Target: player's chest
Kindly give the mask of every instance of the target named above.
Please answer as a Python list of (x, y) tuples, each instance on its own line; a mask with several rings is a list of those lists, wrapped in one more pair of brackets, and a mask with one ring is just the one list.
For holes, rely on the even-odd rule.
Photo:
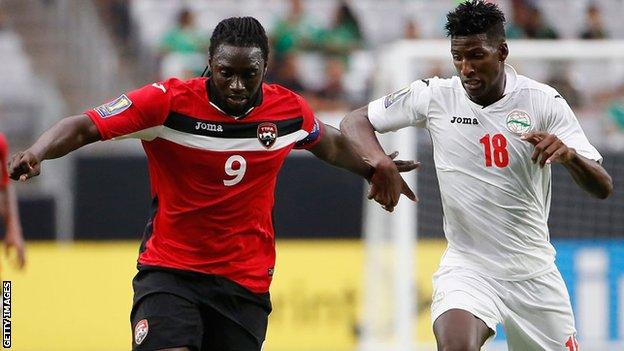
[(460, 99), (445, 106), (432, 104), (429, 119), (429, 128), (438, 156), (436, 161), (446, 167), (470, 169), (483, 169), (494, 172), (511, 171), (515, 168), (528, 167), (533, 150), (533, 146), (520, 138), (522, 134), (531, 131), (540, 130), (540, 120), (529, 104), (524, 105), (517, 103), (496, 104), (483, 108)]
[(194, 183), (209, 185), (214, 183), (222, 185), (233, 185), (254, 180), (275, 177), (286, 156), (296, 141), (302, 138), (305, 133), (302, 129), (302, 117), (296, 117), (277, 120), (269, 118), (263, 118), (239, 121), (227, 120), (210, 116), (191, 116), (180, 113), (172, 113), (168, 118), (158, 139), (148, 144), (148, 155), (165, 173), (173, 172), (188, 179), (193, 177)]
[(251, 189), (255, 186), (263, 186), (274, 181), (291, 147), (286, 147), (272, 151), (249, 151), (244, 149), (214, 150), (189, 147), (158, 138), (147, 148), (149, 161), (153, 170), (167, 179), (175, 179), (177, 183), (182, 183), (200, 192), (207, 191), (217, 191), (231, 189)]

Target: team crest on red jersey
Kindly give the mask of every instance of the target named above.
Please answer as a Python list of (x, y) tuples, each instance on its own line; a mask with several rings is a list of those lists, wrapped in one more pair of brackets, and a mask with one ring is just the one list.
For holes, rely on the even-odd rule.
[(147, 335), (149, 330), (148, 321), (145, 319), (141, 319), (136, 325), (134, 331), (134, 336), (135, 342), (138, 346), (139, 345), (143, 342)]
[(258, 139), (262, 145), (268, 149), (273, 146), (277, 138), (278, 131), (277, 126), (273, 123), (268, 122), (264, 122), (259, 125), (257, 129), (257, 135)]

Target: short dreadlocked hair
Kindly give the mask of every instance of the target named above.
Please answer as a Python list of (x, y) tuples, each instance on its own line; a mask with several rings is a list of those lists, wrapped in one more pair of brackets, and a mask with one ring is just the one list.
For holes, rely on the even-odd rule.
[(230, 17), (219, 22), (213, 32), (210, 40), (209, 55), (212, 57), (217, 47), (222, 44), (227, 44), (242, 47), (259, 47), (262, 52), (263, 59), (268, 63), (269, 48), (268, 39), (265, 30), (258, 20), (252, 17)]
[(503, 13), (498, 6), (492, 3), (488, 3), (483, 0), (467, 0), (459, 5), (452, 11), (447, 14), (447, 21), (445, 28), (447, 32), (447, 36), (453, 37), (458, 36), (464, 36), (480, 34), (486, 34), (488, 40), (495, 40), (500, 41), (505, 39), (505, 33), (504, 29), (505, 17)]

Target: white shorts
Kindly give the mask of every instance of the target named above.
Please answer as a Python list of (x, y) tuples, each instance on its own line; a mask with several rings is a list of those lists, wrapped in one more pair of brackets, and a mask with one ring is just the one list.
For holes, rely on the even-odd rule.
[(472, 270), (461, 267), (442, 266), (433, 276), (433, 299), (431, 309), (432, 324), (443, 313), (452, 309), (459, 309), (467, 311), (485, 322), (487, 326), (495, 332), (497, 323), (502, 323), (507, 339), (509, 351), (524, 351), (553, 350), (578, 351), (578, 344), (575, 339), (576, 332), (573, 314), (566, 286), (558, 270), (553, 271), (538, 277), (521, 281), (509, 281), (496, 279), (482, 275)]

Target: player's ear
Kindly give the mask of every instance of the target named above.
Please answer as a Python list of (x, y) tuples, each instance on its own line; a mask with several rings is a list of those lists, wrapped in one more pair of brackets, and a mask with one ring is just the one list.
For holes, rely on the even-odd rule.
[(499, 44), (498, 51), (499, 58), (497, 59), (501, 62), (504, 62), (506, 59), (509, 53), (509, 51), (507, 43), (504, 40), (503, 42)]

